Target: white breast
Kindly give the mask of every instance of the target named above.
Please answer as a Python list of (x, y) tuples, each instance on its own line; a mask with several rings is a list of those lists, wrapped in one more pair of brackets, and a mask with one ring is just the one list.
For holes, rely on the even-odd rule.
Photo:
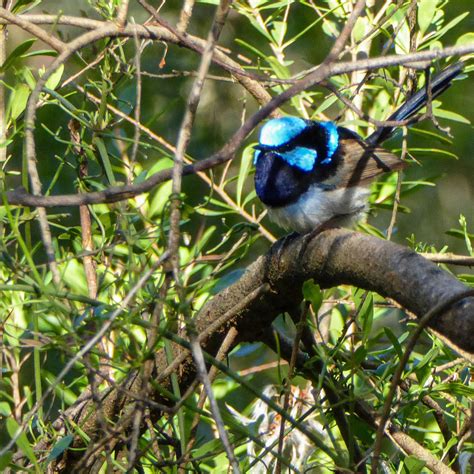
[(282, 207), (269, 208), (269, 215), (271, 219), (286, 230), (293, 230), (300, 233), (307, 233), (317, 228), (331, 219), (336, 218), (335, 225), (346, 226), (350, 226), (362, 218), (366, 212), (368, 207), (367, 202), (370, 192), (366, 187), (359, 186), (330, 190), (325, 189), (316, 185), (312, 185), (295, 203)]

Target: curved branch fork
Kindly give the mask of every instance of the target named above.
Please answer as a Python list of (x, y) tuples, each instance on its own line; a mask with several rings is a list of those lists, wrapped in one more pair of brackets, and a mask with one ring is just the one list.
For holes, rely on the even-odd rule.
[[(304, 281), (312, 277), (323, 289), (343, 284), (348, 284), (374, 291), (383, 296), (393, 299), (420, 318), (431, 309), (446, 300), (466, 292), (467, 287), (451, 275), (408, 248), (370, 236), (342, 229), (335, 229), (313, 236), (288, 237), (276, 243), (268, 254), (258, 259), (237, 282), (219, 294), (202, 309), (198, 324), (200, 330), (204, 330), (214, 320), (237, 305), (245, 296), (267, 282), (271, 290), (239, 312), (234, 320), (227, 324), (237, 326), (241, 340), (258, 340), (261, 331), (268, 331), (269, 325), (278, 314), (298, 304), (302, 299), (301, 288)], [(474, 346), (474, 297), (466, 297), (454, 304), (445, 312), (432, 319), (428, 324), (447, 344), (472, 361)], [(218, 344), (225, 331), (211, 336), (210, 347), (206, 343), (203, 348), (212, 353), (214, 344)]]

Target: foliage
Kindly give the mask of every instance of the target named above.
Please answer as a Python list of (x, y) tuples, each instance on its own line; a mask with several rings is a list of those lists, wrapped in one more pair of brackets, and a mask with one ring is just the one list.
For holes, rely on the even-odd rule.
[[(8, 53), (2, 64), (6, 138), (1, 166), (3, 204), (0, 208), (2, 355), (0, 395), (0, 439), (5, 447), (12, 438), (32, 470), (41, 473), (62, 457), (77, 435), (88, 445), (87, 435), (74, 422), (57, 431), (52, 422), (89, 387), (96, 393), (125, 379), (134, 369), (142, 368), (158, 349), (172, 350), (167, 331), (176, 332), (184, 315), (195, 315), (212, 296), (239, 278), (244, 267), (262, 253), (281, 232), (268, 221), (252, 187), (254, 135), (244, 144), (237, 158), (223, 166), (185, 178), (180, 195), (174, 197), (170, 180), (149, 192), (121, 202), (47, 210), (61, 285), (56, 286), (42, 241), (37, 209), (7, 204), (6, 189), (29, 185), (28, 167), (24, 157), (25, 113), (30, 92), (58, 54), (29, 34), (9, 25)], [(380, 410), (413, 325), (398, 306), (374, 293), (346, 286), (323, 291), (313, 282), (306, 283), (303, 293), (310, 309), (298, 308), (319, 342), (312, 357), (292, 375), (281, 357), (277, 335), (272, 352), (261, 343), (240, 345), (228, 356), (230, 368), (213, 381), (213, 390), (241, 471), (264, 472), (278, 463), (292, 472), (330, 472), (337, 467), (353, 470), (357, 448), (370, 464), (376, 430), (369, 417), (363, 420), (357, 407), (362, 402), (374, 413)], [(44, 194), (86, 193), (128, 183), (137, 183), (173, 165), (176, 139), (200, 54), (160, 41), (105, 37), (78, 52), (50, 76), (40, 96), (35, 135), (38, 167)], [(418, 124), (386, 145), (407, 158), (411, 165), (405, 176), (387, 175), (372, 186), (373, 215), (358, 229), (386, 239), (389, 220), (402, 223), (399, 231), (392, 224), (393, 239), (425, 253), (446, 253), (453, 249), (472, 256), (473, 218), (471, 206), (453, 220), (426, 225), (434, 235), (430, 242), (419, 239), (420, 227), (396, 213), (409, 213), (441, 177), (437, 160), (457, 158), (453, 148), (471, 140), (467, 107), (451, 107), (446, 97), (458, 96), (465, 85), (459, 80), (447, 94), (433, 103), (433, 115), (441, 124)], [(293, 79), (322, 60), (350, 17), (350, 1), (235, 0), (220, 42), (248, 72), (280, 79)], [(403, 382), (393, 402), (391, 422), (439, 459), (460, 470), (473, 446), (468, 444), (468, 402), (472, 394), (468, 365), (432, 334), (425, 331), (403, 373)], [(141, 431), (122, 433), (129, 443), (136, 439), (134, 459), (122, 446), (101, 459), (103, 467), (124, 471), (138, 464), (142, 472), (175, 472), (184, 458), (185, 468), (208, 472), (227, 472), (229, 462), (216, 433), (215, 416), (208, 404), (199, 405), (200, 388), (192, 391), (174, 413), (152, 423), (145, 403)], [(471, 3), (457, 0), (422, 0), (417, 3), (415, 24), (410, 26), (411, 2), (369, 2), (353, 30), (342, 59), (429, 50), (473, 41), (466, 25)], [(185, 162), (194, 163), (214, 153), (259, 105), (230, 73), (214, 64), (206, 81)], [(424, 86), (424, 72), (395, 66), (372, 71), (332, 76), (330, 83), (374, 120), (382, 120), (415, 88)], [(333, 92), (321, 86), (304, 91), (282, 107), (284, 113), (322, 120), (335, 120), (365, 136), (374, 126), (344, 106)], [(51, 2), (18, 0), (11, 9), (15, 13), (64, 12), (114, 22), (121, 2), (92, 0), (52, 7)], [(142, 286), (139, 279), (156, 266), (168, 247), (171, 202), (180, 198), (179, 284), (168, 284), (166, 267), (157, 269)], [(385, 438), (380, 459), (386, 472), (423, 472), (424, 462)], [(197, 1), (188, 32), (206, 38), (216, 1)], [(352, 451), (347, 450), (323, 384), (329, 383), (344, 409)], [(109, 320), (111, 330), (59, 380), (62, 369)], [(298, 426), (286, 422), (285, 448), (277, 447), (281, 419), (268, 400), (290, 413)], [(288, 314), (274, 323), (275, 331), (294, 339), (297, 325)], [(78, 31), (63, 26), (59, 21), (46, 29), (66, 42), (76, 36)], [(177, 2), (165, 2), (159, 14), (175, 25), (179, 12)], [(22, 470), (12, 459), (13, 446), (0, 455), (0, 467)], [(145, 19), (143, 8), (130, 1), (129, 22)], [(261, 82), (273, 96), (283, 91), (289, 84)], [(309, 441), (297, 428), (303, 424), (326, 449)], [(39, 453), (34, 447), (48, 438), (48, 451)], [(470, 273), (458, 276), (471, 285), (474, 279)], [(185, 396), (175, 382), (173, 398)], [(126, 306), (123, 302), (132, 291), (134, 295)], [(454, 139), (443, 130), (449, 124)]]

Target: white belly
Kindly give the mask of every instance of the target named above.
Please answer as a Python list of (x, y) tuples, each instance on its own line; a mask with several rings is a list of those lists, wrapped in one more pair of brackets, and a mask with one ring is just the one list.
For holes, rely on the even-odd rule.
[(337, 221), (333, 224), (340, 226), (349, 226), (362, 219), (366, 212), (368, 207), (367, 202), (370, 192), (366, 187), (356, 186), (348, 188), (330, 190), (326, 190), (316, 185), (312, 185), (307, 192), (302, 195), (298, 201), (287, 206), (279, 207), (269, 208), (269, 215), (271, 219), (286, 230), (293, 230), (300, 233), (307, 233), (317, 228), (331, 219), (336, 217)]

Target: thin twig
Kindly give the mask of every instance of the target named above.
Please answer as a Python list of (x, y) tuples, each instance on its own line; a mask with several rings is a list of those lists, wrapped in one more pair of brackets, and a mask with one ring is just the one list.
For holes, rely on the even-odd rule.
[[(300, 313), (300, 319), (296, 323), (296, 333), (294, 338), (285, 386), (285, 394), (283, 406), (284, 410), (288, 410), (291, 392), (291, 385), (298, 354), (299, 350), (299, 346), (306, 322), (306, 318), (309, 308), (309, 304), (306, 303)], [(283, 452), (284, 439), (285, 433), (285, 421), (282, 417), (280, 425), (280, 429), (278, 441), (278, 454), (281, 456)], [(275, 467), (275, 473), (280, 474), (281, 472), (281, 466), (280, 457), (278, 457), (276, 466)]]
[(37, 27), (35, 24), (21, 16), (10, 13), (7, 9), (0, 7), (0, 17), (7, 21), (9, 23), (17, 25), (19, 27), (58, 51), (63, 51), (67, 49), (67, 44), (61, 41), (41, 28)]
[[(190, 455), (192, 447), (196, 441), (196, 433), (201, 416), (199, 410), (203, 409), (205, 402), (207, 398), (207, 394), (205, 390), (202, 390), (197, 403), (197, 410), (190, 429), (191, 433), (186, 447), (186, 451), (183, 455), (183, 459), (181, 461), (182, 466), (179, 471), (180, 472), (184, 473), (185, 471), (184, 467), (191, 457)], [(238, 334), (237, 330), (233, 326), (226, 335), (216, 356), (216, 360), (223, 361), (231, 349)], [(209, 381), (212, 382), (218, 374), (216, 367), (212, 366), (209, 372)]]
[[(396, 222), (398, 210), (400, 203), (401, 189), (403, 178), (403, 171), (401, 170), (397, 172), (397, 182), (395, 191), (394, 195), (394, 199), (390, 222), (387, 231), (387, 240), (391, 240), (392, 235)], [(406, 127), (403, 131), (402, 148), (400, 159), (405, 162), (408, 150), (407, 135), (407, 130)]]
[(134, 60), (136, 80), (136, 94), (134, 114), (135, 125), (134, 130), (133, 144), (130, 162), (130, 172), (128, 176), (128, 184), (131, 183), (135, 164), (139, 145), (140, 135), (140, 128), (138, 125), (140, 122), (141, 111), (142, 89), (141, 62), (141, 47), (137, 35), (134, 36), (135, 48), (135, 53)]
[(118, 8), (117, 11), (116, 21), (119, 26), (119, 27), (123, 28), (125, 25), (127, 21), (128, 12), (129, 8), (129, 0), (121, 0)]
[(420, 253), (423, 257), (435, 263), (446, 264), (458, 265), (463, 266), (474, 266), (474, 256), (466, 256), (454, 254), (449, 252), (447, 253)]
[(188, 26), (192, 15), (193, 9), (196, 0), (184, 0), (183, 6), (180, 13), (179, 20), (177, 26), (177, 30), (181, 33), (186, 32)]
[(344, 26), (341, 32), (324, 61), (324, 63), (330, 64), (336, 60), (344, 48), (353, 30), (357, 20), (362, 13), (365, 7), (366, 0), (357, 0), (355, 4), (351, 9), (351, 13)]

